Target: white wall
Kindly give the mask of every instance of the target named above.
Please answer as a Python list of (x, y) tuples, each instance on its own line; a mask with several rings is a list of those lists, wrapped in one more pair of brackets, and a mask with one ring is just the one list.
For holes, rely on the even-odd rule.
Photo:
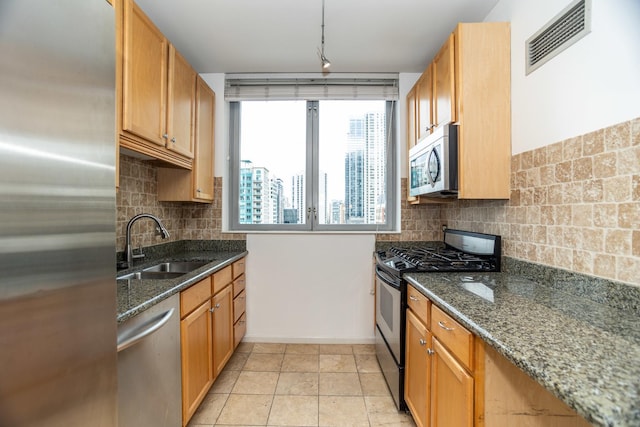
[(374, 312), (372, 257), (375, 240), (374, 235), (338, 235), (304, 234), (283, 235), (267, 234), (253, 234), (247, 236), (247, 248), (249, 252), (246, 265), (247, 283), (247, 341), (327, 343), (372, 343), (374, 338), (373, 320)]
[(501, 0), (487, 17), (485, 21), (510, 21), (512, 44), (512, 153), (516, 154), (589, 132), (640, 116), (640, 0), (592, 0), (592, 32), (529, 75), (525, 77), (525, 41), (569, 4), (571, 0)]

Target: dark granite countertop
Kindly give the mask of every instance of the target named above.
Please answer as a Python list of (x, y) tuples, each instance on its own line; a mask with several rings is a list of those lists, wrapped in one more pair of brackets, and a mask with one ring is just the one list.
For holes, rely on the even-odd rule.
[[(591, 423), (602, 426), (640, 426), (640, 325), (637, 307), (625, 307), (625, 303), (598, 301), (582, 289), (587, 287), (584, 280), (562, 280), (545, 280), (542, 276), (524, 275), (519, 272), (505, 273), (406, 273), (405, 278), (431, 300), (551, 392)], [(639, 290), (630, 286), (618, 301), (636, 301)]]
[(176, 278), (161, 280), (117, 280), (117, 322), (120, 323), (142, 312), (163, 300), (188, 287), (246, 255), (247, 251), (241, 248), (233, 248), (234, 250), (219, 250), (220, 248), (189, 245), (177, 247), (174, 245), (173, 250), (159, 252), (150, 257), (143, 263), (137, 264), (134, 268), (117, 272), (119, 277), (130, 272), (137, 271), (160, 262), (175, 261), (209, 261), (204, 266)]

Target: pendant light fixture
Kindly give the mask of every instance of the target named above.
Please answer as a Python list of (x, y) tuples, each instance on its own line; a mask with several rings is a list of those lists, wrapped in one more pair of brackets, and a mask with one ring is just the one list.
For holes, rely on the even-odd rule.
[(324, 70), (328, 70), (331, 64), (329, 60), (326, 58), (324, 50), (325, 43), (324, 38), (324, 33), (325, 21), (324, 17), (325, 7), (325, 0), (322, 0), (322, 22), (321, 27), (322, 31), (321, 44), (321, 48), (320, 57), (323, 71)]

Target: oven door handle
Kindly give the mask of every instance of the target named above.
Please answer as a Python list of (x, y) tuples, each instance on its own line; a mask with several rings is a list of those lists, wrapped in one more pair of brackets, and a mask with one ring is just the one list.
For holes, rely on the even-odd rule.
[(380, 278), (384, 283), (397, 289), (400, 289), (400, 285), (401, 279), (394, 277), (388, 273), (378, 267), (376, 267), (376, 276)]

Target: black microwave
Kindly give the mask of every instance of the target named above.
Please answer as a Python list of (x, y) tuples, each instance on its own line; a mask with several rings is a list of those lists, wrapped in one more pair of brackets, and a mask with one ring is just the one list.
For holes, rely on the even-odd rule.
[(458, 189), (458, 125), (446, 124), (435, 129), (433, 133), (425, 137), (409, 151), (409, 195), (414, 196), (424, 195), (431, 197), (457, 197)]

